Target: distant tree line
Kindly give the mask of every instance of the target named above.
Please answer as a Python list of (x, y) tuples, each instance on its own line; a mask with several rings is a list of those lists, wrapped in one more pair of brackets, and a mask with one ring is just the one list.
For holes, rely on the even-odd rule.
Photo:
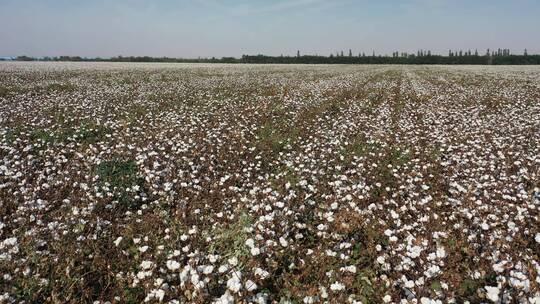
[(374, 51), (370, 56), (364, 53), (354, 54), (351, 49), (346, 56), (342, 50), (328, 56), (314, 55), (301, 55), (299, 50), (295, 56), (244, 55), (240, 58), (230, 57), (214, 58), (198, 58), (194, 59), (144, 56), (128, 57), (119, 56), (110, 58), (90, 58), (75, 56), (45, 57), (37, 58), (25, 56), (18, 56), (14, 60), (23, 61), (63, 61), (86, 62), (163, 62), (206, 63), (230, 63), (287, 64), (432, 64), (455, 65), (463, 64), (474, 65), (540, 65), (540, 54), (528, 54), (526, 49), (521, 55), (514, 55), (507, 49), (488, 50), (482, 54), (477, 51), (449, 50), (447, 55), (435, 54), (428, 50), (420, 50), (415, 53), (399, 52), (393, 52), (391, 56), (387, 55), (376, 55)]

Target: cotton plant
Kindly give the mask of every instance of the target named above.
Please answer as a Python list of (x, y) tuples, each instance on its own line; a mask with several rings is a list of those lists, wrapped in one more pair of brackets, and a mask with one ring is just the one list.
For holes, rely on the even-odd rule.
[(534, 67), (424, 67), (356, 66), (140, 65), (116, 63), (0, 63), (0, 88), (8, 88), (0, 102), (0, 174), (0, 198), (0, 233), (0, 303), (61, 301), (81, 301), (169, 303), (266, 303), (281, 302), (320, 303), (384, 303), (539, 302), (540, 267), (536, 256), (540, 247), (539, 212), (540, 207), (538, 126), (540, 109), (537, 101), (540, 72)]

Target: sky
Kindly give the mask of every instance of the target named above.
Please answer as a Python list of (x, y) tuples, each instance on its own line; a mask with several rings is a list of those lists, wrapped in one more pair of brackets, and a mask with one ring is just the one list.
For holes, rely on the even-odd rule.
[(240, 56), (244, 54), (295, 55), (298, 49), (303, 54), (327, 55), (352, 49), (353, 54), (364, 53), (390, 54), (395, 51), (414, 52), (419, 49), (430, 50), (435, 53), (447, 54), (449, 49), (477, 50), (484, 54), (486, 49), (509, 48), (514, 54), (522, 54), (525, 48), (530, 53), (540, 53), (540, 0), (532, 0), (342, 0), (153, 0), (0, 0), (0, 56), (61, 56), (106, 57), (119, 56), (161, 56), (191, 58), (206, 57)]

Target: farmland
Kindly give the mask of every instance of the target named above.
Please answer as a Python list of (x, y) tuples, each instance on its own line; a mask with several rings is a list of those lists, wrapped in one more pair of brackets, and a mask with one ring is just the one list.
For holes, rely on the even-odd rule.
[(459, 303), (540, 303), (540, 67), (292, 65), (227, 65), (95, 63), (0, 63), (0, 302), (12, 302), (211, 303)]

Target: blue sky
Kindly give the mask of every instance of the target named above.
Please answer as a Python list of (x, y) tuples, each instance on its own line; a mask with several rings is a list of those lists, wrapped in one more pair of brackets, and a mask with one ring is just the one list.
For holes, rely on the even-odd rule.
[(421, 48), (447, 54), (448, 49), (479, 49), (483, 53), (488, 48), (509, 48), (515, 53), (522, 53), (526, 47), (530, 53), (540, 53), (540, 1), (536, 0), (381, 0), (377, 1), (351, 0), (277, 0), (273, 1), (255, 0), (157, 0), (153, 1), (135, 0), (0, 0), (0, 56), (14, 55), (47, 56), (69, 55), (94, 56), (138, 55), (184, 57), (239, 56), (243, 54), (295, 54), (298, 49), (303, 54), (328, 54), (340, 51), (390, 53), (396, 50), (413, 51)]

